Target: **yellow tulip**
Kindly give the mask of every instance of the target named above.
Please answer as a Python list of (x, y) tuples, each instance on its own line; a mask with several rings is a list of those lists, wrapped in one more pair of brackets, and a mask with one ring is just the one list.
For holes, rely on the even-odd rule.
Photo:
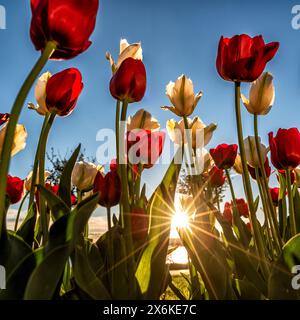
[(249, 100), (243, 95), (241, 95), (242, 100), (249, 113), (257, 115), (266, 115), (271, 109), (274, 103), (275, 99), (275, 89), (273, 83), (273, 77), (269, 72), (265, 72), (255, 81), (251, 85), (249, 96)]
[[(188, 124), (192, 134), (192, 148), (194, 149), (203, 147), (207, 145), (211, 141), (214, 130), (218, 127), (214, 124), (211, 124), (207, 127), (198, 116), (193, 119), (187, 118)], [(186, 134), (184, 121), (183, 119), (177, 122), (173, 119), (167, 121), (167, 125), (166, 125), (169, 136), (172, 141), (176, 144), (180, 145), (183, 143), (187, 143), (187, 139)], [(201, 138), (203, 134), (204, 140), (202, 144)]]
[(127, 125), (127, 130), (130, 131), (136, 129), (153, 130), (151, 131), (157, 130), (160, 128), (160, 124), (159, 124), (158, 120), (153, 117), (152, 117), (151, 113), (150, 113), (143, 109), (140, 109), (140, 110), (136, 112), (134, 116), (128, 118)]
[(242, 164), (241, 157), (238, 153), (237, 156), (235, 160), (234, 166), (233, 167), (236, 172), (237, 173), (241, 175), (243, 174), (243, 169)]
[(187, 78), (184, 74), (177, 79), (175, 83), (171, 81), (166, 88), (166, 94), (172, 103), (171, 107), (166, 106), (161, 109), (173, 111), (176, 115), (181, 117), (186, 116), (190, 116), (193, 112), (202, 96), (202, 91), (195, 95), (192, 79)]

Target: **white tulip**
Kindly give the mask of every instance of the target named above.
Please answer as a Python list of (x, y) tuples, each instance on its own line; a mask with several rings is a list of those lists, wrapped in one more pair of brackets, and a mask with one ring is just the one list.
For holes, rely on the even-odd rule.
[[(32, 180), (33, 171), (31, 171), (28, 175), (26, 179), (25, 178), (25, 182), (24, 184), (25, 190), (29, 192), (31, 190)], [(51, 173), (49, 171), (45, 171), (44, 176), (45, 181), (50, 175)], [(39, 172), (37, 172), (36, 183), (37, 184), (39, 184)]]
[(275, 88), (273, 84), (273, 77), (269, 72), (265, 72), (255, 81), (251, 85), (249, 96), (249, 100), (243, 95), (241, 95), (243, 102), (249, 113), (259, 115), (266, 115), (271, 109), (274, 103), (275, 99)]
[(130, 131), (137, 129), (152, 130), (150, 131), (158, 130), (160, 127), (158, 120), (153, 117), (150, 113), (143, 109), (140, 109), (140, 110), (136, 112), (134, 116), (128, 118), (127, 125), (127, 130)]
[(171, 81), (166, 88), (166, 94), (169, 98), (172, 105), (171, 107), (166, 106), (161, 109), (169, 110), (181, 117), (186, 116), (190, 116), (193, 112), (202, 96), (202, 91), (195, 95), (192, 79), (187, 78), (184, 74), (177, 79), (175, 83)]
[(76, 163), (72, 172), (72, 178), (71, 176), (72, 184), (75, 186), (81, 191), (85, 190), (93, 186), (94, 181), (97, 174), (98, 170), (97, 166), (95, 164), (81, 161)]
[[(248, 163), (251, 167), (258, 167), (260, 166), (259, 159), (257, 151), (255, 137), (247, 137), (244, 141), (245, 151), (246, 155), (246, 159)], [(265, 145), (261, 143), (261, 139), (259, 137), (259, 148), (263, 163), (265, 163), (267, 155), (267, 154), (269, 150)]]

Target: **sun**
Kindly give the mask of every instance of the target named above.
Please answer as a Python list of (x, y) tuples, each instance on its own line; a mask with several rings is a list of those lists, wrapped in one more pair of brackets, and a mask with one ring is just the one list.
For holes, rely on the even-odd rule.
[(187, 213), (183, 211), (176, 211), (173, 216), (172, 218), (171, 233), (170, 238), (179, 238), (179, 233), (178, 235), (177, 229), (189, 228), (189, 221), (190, 219)]

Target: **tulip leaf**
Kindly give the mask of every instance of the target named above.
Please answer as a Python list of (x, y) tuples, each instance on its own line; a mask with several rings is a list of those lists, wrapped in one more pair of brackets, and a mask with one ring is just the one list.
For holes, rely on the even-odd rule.
[(263, 297), (261, 293), (252, 283), (245, 279), (241, 280), (242, 279), (235, 279), (233, 282), (233, 286), (235, 290), (237, 297), (240, 300), (261, 300)]
[(77, 246), (75, 250), (74, 276), (77, 284), (80, 288), (92, 298), (96, 300), (107, 300), (111, 299), (110, 295), (100, 279), (96, 275), (90, 266), (89, 261), (87, 255), (85, 251), (82, 247)]
[(17, 235), (21, 237), (29, 246), (33, 246), (32, 245), (34, 241), (34, 233), (37, 217), (37, 212), (35, 204), (33, 204), (29, 210), (27, 215), (26, 217), (17, 231)]
[(149, 241), (142, 253), (141, 257), (138, 264), (136, 272), (136, 278), (139, 284), (142, 295), (148, 299), (158, 299), (161, 293), (167, 274), (165, 263), (168, 250), (168, 241), (170, 232), (172, 215), (171, 209), (175, 194), (177, 182), (181, 166), (175, 163), (176, 154), (162, 181), (152, 196), (149, 205), (150, 227)]
[(75, 150), (73, 153), (71, 157), (66, 164), (62, 174), (60, 178), (60, 182), (58, 194), (61, 199), (66, 203), (68, 207), (71, 207), (71, 177), (74, 166), (78, 157), (80, 151), (81, 145), (79, 145)]

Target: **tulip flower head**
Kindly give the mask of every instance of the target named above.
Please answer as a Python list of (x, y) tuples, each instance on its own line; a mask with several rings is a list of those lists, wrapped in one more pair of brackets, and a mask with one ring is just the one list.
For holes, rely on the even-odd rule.
[(158, 120), (153, 117), (152, 116), (149, 112), (143, 109), (139, 109), (132, 117), (130, 116), (128, 117), (127, 126), (127, 131), (131, 131), (135, 129), (141, 129), (154, 131), (159, 129), (160, 127)]
[[(211, 124), (206, 126), (198, 116), (193, 119), (187, 118), (188, 125), (191, 132), (189, 133), (192, 137), (192, 149), (202, 148), (208, 144), (211, 140), (213, 136), (214, 131), (216, 130), (217, 126), (216, 124)], [(175, 144), (182, 145), (182, 143), (186, 144), (188, 140), (187, 137), (187, 131), (185, 128), (184, 120), (182, 118), (178, 123), (173, 119), (167, 121), (166, 127), (170, 138)]]
[(231, 204), (228, 202), (226, 202), (224, 207), (223, 216), (226, 221), (231, 224), (233, 223), (233, 216)]
[[(17, 125), (15, 131), (14, 139), (11, 153), (11, 157), (15, 155), (26, 147), (26, 142), (28, 134), (24, 125), (18, 124)], [(0, 154), (1, 154), (3, 147), (4, 140), (6, 133), (7, 127), (7, 123), (5, 123), (0, 129)]]
[(125, 39), (121, 39), (120, 44), (120, 53), (117, 62), (117, 64), (114, 60), (109, 52), (106, 55), (106, 57), (109, 61), (111, 65), (113, 74), (115, 73), (122, 63), (122, 62), (128, 58), (132, 58), (138, 60), (143, 60), (143, 53), (140, 41), (139, 43), (137, 43), (129, 44), (127, 40)]
[(279, 47), (279, 42), (274, 42), (267, 44), (266, 45), (262, 36), (257, 36), (253, 38), (245, 34), (241, 35), (237, 35), (231, 38), (227, 38), (221, 37), (219, 44), (217, 59), (216, 64), (218, 73), (224, 80), (236, 82), (252, 82), (258, 79), (264, 70), (267, 64), (275, 55)]
[(17, 203), (22, 199), (24, 191), (24, 180), (21, 179), (17, 177), (13, 177), (9, 175), (7, 179), (7, 182), (6, 193), (10, 202), (10, 204), (15, 204)]
[(131, 227), (132, 237), (134, 241), (141, 241), (145, 240), (148, 234), (149, 218), (147, 212), (142, 208), (133, 208), (130, 215), (131, 217)]
[(192, 114), (203, 94), (201, 91), (197, 94), (194, 93), (194, 88), (192, 80), (188, 78), (184, 75), (182, 75), (174, 82), (170, 81), (166, 88), (166, 94), (172, 103), (171, 107), (166, 106), (162, 107), (162, 109), (171, 111), (180, 117), (189, 116)]
[(210, 151), (210, 153), (216, 165), (219, 169), (229, 169), (234, 166), (237, 155), (238, 146), (236, 144), (230, 145), (225, 144), (221, 144), (216, 147), (218, 148), (212, 149)]
[(91, 187), (93, 187), (94, 181), (96, 176), (98, 172), (97, 166), (95, 164), (82, 161), (76, 163), (73, 169), (71, 179), (72, 183), (77, 189), (81, 191), (86, 190)]
[[(25, 190), (28, 192), (30, 192), (32, 183), (32, 178), (33, 172), (31, 171), (26, 178), (24, 184)], [(45, 181), (51, 174), (49, 171), (45, 171), (44, 176)], [(39, 174), (37, 171), (36, 184), (39, 184)]]
[(97, 174), (94, 181), (94, 193), (98, 192), (99, 194), (99, 199), (98, 203), (102, 206), (108, 208), (112, 207), (116, 205), (120, 202), (121, 192), (121, 181), (118, 174), (116, 170), (114, 170), (109, 172), (104, 176), (99, 171)]
[[(286, 179), (286, 171), (284, 170), (278, 170), (277, 180), (280, 184), (280, 176), (287, 184)], [(291, 184), (293, 185), (296, 180), (296, 174), (294, 170), (290, 170), (289, 175), (290, 173)]]
[(127, 139), (128, 159), (132, 164), (136, 164), (141, 163), (144, 168), (148, 169), (152, 167), (156, 162), (160, 156), (162, 152), (165, 139), (165, 133), (157, 131), (158, 132), (153, 132), (149, 130), (135, 130), (127, 133)]
[(240, 154), (237, 154), (234, 165), (233, 167), (236, 173), (242, 175), (243, 173), (243, 169), (242, 162)]
[[(242, 216), (246, 218), (250, 217), (249, 216), (249, 210), (248, 205), (244, 199), (236, 199), (236, 204), (237, 210), (240, 216), (242, 217)], [(232, 205), (233, 207), (233, 203), (232, 201)]]
[(273, 132), (269, 133), (269, 142), (271, 154), (271, 161), (275, 168), (279, 170), (286, 169), (291, 168), (289, 169), (294, 169), (300, 165), (300, 131), (296, 128), (289, 129), (279, 129), (275, 138)]
[(223, 186), (225, 182), (226, 179), (224, 174), (224, 170), (218, 169), (217, 165), (216, 167), (215, 165), (209, 172), (209, 179), (210, 183), (213, 188), (217, 188)]
[(277, 188), (271, 188), (269, 189), (270, 191), (271, 196), (273, 204), (275, 205), (273, 206), (278, 206), (279, 202), (280, 189), (276, 187)]
[(50, 58), (54, 59), (70, 59), (80, 54), (89, 48), (91, 42), (89, 39), (95, 27), (97, 14), (99, 5), (99, 0), (87, 0), (83, 1), (73, 0), (31, 0), (31, 6), (32, 16), (30, 32), (31, 39), (37, 51), (43, 51), (47, 42), (51, 41), (55, 42), (57, 46), (55, 51)]
[[(264, 165), (264, 167), (265, 173), (267, 178), (269, 178), (271, 174), (271, 168), (269, 164), (269, 160), (267, 157)], [(255, 168), (251, 167), (253, 166), (248, 165), (248, 170), (251, 176), (255, 181), (256, 179), (256, 172)], [(262, 173), (260, 172), (259, 176), (262, 177)], [(259, 169), (260, 171), (260, 168)]]
[(129, 103), (138, 102), (142, 100), (144, 96), (146, 89), (146, 72), (145, 67), (142, 61), (131, 58), (126, 58), (122, 63), (118, 69), (113, 76), (110, 82), (110, 92), (113, 97), (118, 100), (122, 101), (126, 101)]
[[(246, 159), (249, 165), (253, 167), (258, 167), (260, 166), (259, 157), (257, 150), (255, 137), (247, 137), (244, 141)], [(264, 164), (265, 162), (267, 157), (268, 149), (265, 145), (261, 143), (261, 139), (259, 137), (259, 150)]]
[(269, 73), (265, 71), (258, 79), (254, 81), (251, 85), (249, 96), (249, 100), (243, 95), (241, 95), (244, 104), (249, 113), (256, 115), (266, 115), (271, 109), (274, 103), (275, 99), (275, 89), (273, 83), (273, 76)]

